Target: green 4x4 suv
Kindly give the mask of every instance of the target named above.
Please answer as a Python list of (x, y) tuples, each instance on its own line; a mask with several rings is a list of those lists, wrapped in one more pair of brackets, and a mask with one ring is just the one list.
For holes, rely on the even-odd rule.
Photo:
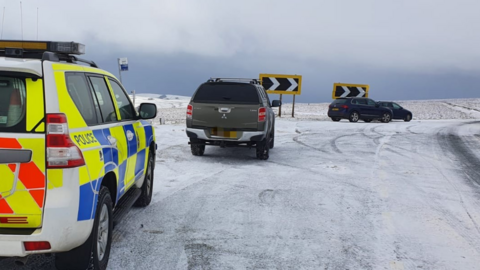
[(281, 105), (280, 100), (275, 100), (271, 103), (265, 90), (257, 79), (227, 79), (215, 78), (201, 84), (192, 97), (187, 109), (186, 130), (187, 135), (190, 139), (191, 151), (193, 155), (200, 156), (204, 154), (206, 145), (214, 145), (222, 147), (239, 146), (256, 147), (256, 158), (264, 160), (269, 159), (269, 149), (274, 147), (275, 123), (275, 117), (272, 107), (277, 107)]

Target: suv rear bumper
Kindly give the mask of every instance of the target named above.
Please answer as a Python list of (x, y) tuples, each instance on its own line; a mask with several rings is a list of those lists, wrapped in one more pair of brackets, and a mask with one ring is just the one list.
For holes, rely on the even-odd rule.
[(241, 137), (237, 138), (231, 138), (218, 136), (208, 135), (204, 129), (201, 129), (187, 128), (186, 131), (188, 137), (194, 139), (206, 140), (213, 141), (225, 141), (240, 142), (261, 141), (265, 136), (265, 132), (261, 131), (242, 131)]

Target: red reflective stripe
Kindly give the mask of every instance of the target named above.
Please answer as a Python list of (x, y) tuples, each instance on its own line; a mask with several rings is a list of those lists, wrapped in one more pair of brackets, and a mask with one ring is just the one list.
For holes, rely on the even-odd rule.
[(13, 211), (8, 204), (5, 199), (1, 198), (1, 195), (0, 197), (0, 213), (5, 214), (11, 214), (15, 213)]
[(43, 190), (30, 190), (29, 192), (36, 202), (40, 208), (43, 208), (44, 197), (45, 191)]
[(0, 138), (0, 148), (18, 149), (22, 149), (22, 147), (18, 141), (14, 138)]
[(8, 167), (12, 170), (10, 171), (15, 172), (16, 168), (16, 164), (8, 164)]
[(45, 186), (45, 177), (44, 175), (36, 165), (33, 161), (28, 163), (24, 163), (20, 164), (20, 167), (19, 178), (27, 189), (44, 188)]

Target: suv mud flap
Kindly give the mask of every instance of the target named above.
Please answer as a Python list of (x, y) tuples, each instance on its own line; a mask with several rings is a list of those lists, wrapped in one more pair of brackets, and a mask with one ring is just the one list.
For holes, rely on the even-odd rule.
[(251, 139), (249, 140), (253, 141), (258, 142), (263, 140), (265, 136), (263, 135), (259, 135), (255, 136), (251, 137)]

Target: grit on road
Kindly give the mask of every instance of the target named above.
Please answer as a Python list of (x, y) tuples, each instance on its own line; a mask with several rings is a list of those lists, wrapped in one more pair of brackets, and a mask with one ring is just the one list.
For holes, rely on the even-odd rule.
[[(395, 121), (390, 123), (359, 123), (320, 121), (297, 121), (289, 119), (276, 119), (275, 147), (267, 161), (256, 160), (254, 149), (207, 147), (203, 157), (192, 156), (183, 125), (165, 125), (157, 127), (157, 155), (154, 188), (154, 201), (145, 209), (133, 208), (126, 217), (115, 229), (109, 265), (109, 269), (463, 269), (480, 269), (480, 136), (480, 122), (461, 120)], [(22, 269), (54, 269), (51, 262), (31, 263)]]

